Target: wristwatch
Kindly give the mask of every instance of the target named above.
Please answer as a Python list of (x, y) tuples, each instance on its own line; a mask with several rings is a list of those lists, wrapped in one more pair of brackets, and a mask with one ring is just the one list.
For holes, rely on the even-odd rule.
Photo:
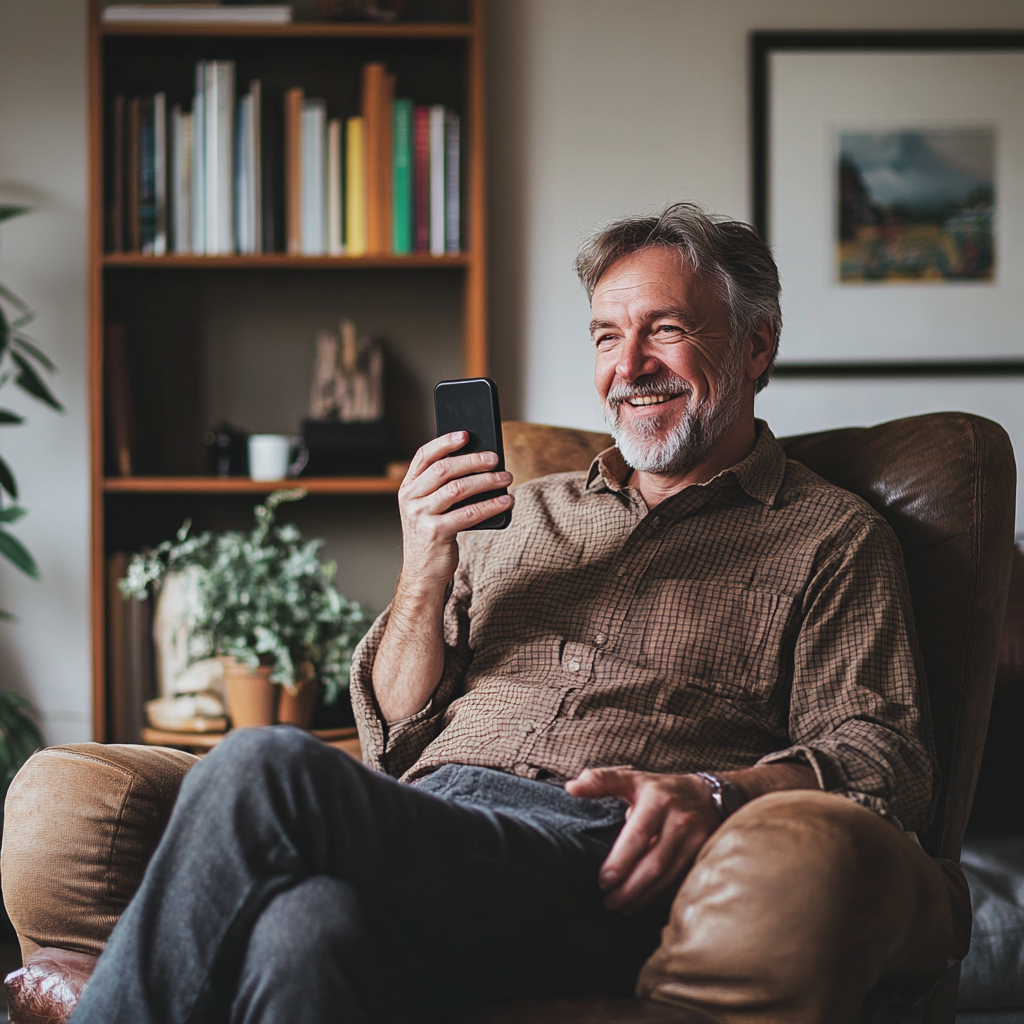
[(711, 786), (711, 798), (722, 822), (745, 804), (750, 799), (740, 787), (710, 772), (698, 771), (693, 773)]

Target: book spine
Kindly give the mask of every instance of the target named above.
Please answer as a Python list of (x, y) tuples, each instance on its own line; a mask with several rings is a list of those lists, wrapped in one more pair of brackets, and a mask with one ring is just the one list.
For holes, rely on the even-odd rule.
[(215, 63), (216, 73), (216, 125), (215, 132), (217, 149), (215, 187), (216, 193), (215, 208), (216, 254), (231, 254), (234, 250), (234, 147), (235, 107), (234, 88), (235, 66), (234, 61), (219, 61)]
[(327, 250), (330, 255), (340, 255), (344, 253), (343, 191), (343, 182), (342, 121), (333, 117), (327, 124)]
[(127, 176), (126, 203), (126, 231), (128, 252), (140, 252), (140, 229), (139, 212), (140, 190), (140, 102), (138, 98), (129, 100), (126, 124)]
[(263, 252), (263, 224), (262, 211), (263, 207), (262, 184), (263, 179), (262, 166), (262, 88), (260, 80), (256, 79), (250, 83), (250, 136), (248, 153), (251, 194), (249, 215), (251, 220), (252, 252), (257, 253)]
[(247, 111), (249, 96), (240, 97), (237, 103), (235, 138), (234, 185), (234, 205), (235, 209), (234, 240), (235, 248), (239, 253), (246, 254), (250, 253), (249, 242), (249, 224), (247, 219), (248, 203), (248, 163), (246, 157), (246, 150), (248, 142), (248, 116)]
[(128, 362), (126, 332), (123, 324), (107, 324), (104, 329), (104, 345), (103, 358), (105, 401), (107, 416), (107, 424), (115, 469), (120, 476), (127, 477), (134, 475), (134, 445), (135, 441), (131, 383)]
[(379, 254), (385, 251), (386, 240), (382, 233), (381, 207), (382, 199), (382, 169), (381, 164), (382, 148), (380, 136), (383, 127), (381, 105), (384, 89), (384, 65), (377, 62), (369, 62), (363, 68), (363, 138), (365, 170), (364, 175), (366, 194), (366, 251), (370, 254)]
[(196, 63), (195, 74), (195, 90), (192, 114), (192, 159), (191, 182), (192, 238), (192, 252), (199, 254), (206, 253), (206, 180), (205, 157), (206, 135), (205, 99), (206, 89), (206, 62), (201, 61)]
[(395, 87), (395, 78), (393, 74), (385, 73), (382, 77), (379, 107), (381, 126), (379, 137), (380, 150), (379, 169), (380, 179), (379, 210), (380, 226), (379, 224), (381, 252), (390, 251), (392, 239), (392, 202), (393, 128), (392, 124)]
[(261, 145), (261, 227), (263, 252), (286, 252), (285, 144), (284, 123), (285, 104), (277, 93), (272, 97), (261, 90), (261, 123), (260, 127)]
[(154, 255), (165, 255), (168, 250), (167, 128), (166, 107), (166, 95), (161, 92), (155, 95), (153, 101), (154, 204), (155, 208), (155, 221), (153, 251)]
[(363, 147), (363, 119), (359, 117), (349, 117), (346, 123), (346, 248), (348, 255), (359, 256), (366, 254), (366, 214), (365, 165)]
[(174, 185), (175, 207), (175, 251), (185, 253), (192, 252), (192, 213), (191, 209), (192, 187), (192, 114), (179, 111), (179, 116), (175, 158), (175, 178)]
[(284, 125), (285, 147), (285, 193), (287, 252), (291, 254), (302, 253), (302, 124), (303, 90), (299, 88), (288, 89), (285, 95)]
[(138, 209), (140, 250), (144, 254), (153, 256), (156, 230), (156, 199), (155, 188), (156, 164), (154, 118), (154, 103), (150, 96), (139, 101), (139, 186)]
[(430, 115), (429, 108), (419, 105), (415, 108), (414, 129), (414, 203), (415, 251), (424, 253), (430, 250)]
[(326, 106), (323, 100), (311, 99), (304, 102), (302, 125), (302, 203), (303, 209), (302, 250), (305, 255), (321, 255), (325, 252), (324, 231), (326, 218), (325, 209), (325, 171), (324, 135), (326, 127)]
[(393, 130), (392, 157), (392, 251), (396, 254), (409, 254), (412, 250), (413, 221), (412, 214), (413, 202), (412, 141), (413, 100), (401, 98), (394, 101), (392, 118)]
[(442, 255), (445, 250), (445, 212), (444, 208), (445, 190), (444, 156), (445, 140), (445, 108), (440, 105), (435, 105), (430, 108), (429, 134), (430, 156), (430, 251), (432, 255)]
[(108, 250), (115, 253), (124, 251), (125, 142), (124, 138), (125, 120), (125, 99), (123, 95), (116, 95), (113, 100), (111, 119), (111, 140), (109, 181), (111, 185), (110, 204), (108, 212)]
[(446, 114), (445, 127), (445, 233), (446, 253), (460, 253), (461, 242), (460, 169), (461, 165), (460, 138), (460, 119), (458, 113), (448, 110)]

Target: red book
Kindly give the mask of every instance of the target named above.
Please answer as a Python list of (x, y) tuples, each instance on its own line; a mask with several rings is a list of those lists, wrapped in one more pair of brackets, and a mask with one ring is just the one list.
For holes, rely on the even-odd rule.
[(415, 252), (430, 252), (430, 112), (428, 106), (416, 106), (414, 118), (414, 202)]

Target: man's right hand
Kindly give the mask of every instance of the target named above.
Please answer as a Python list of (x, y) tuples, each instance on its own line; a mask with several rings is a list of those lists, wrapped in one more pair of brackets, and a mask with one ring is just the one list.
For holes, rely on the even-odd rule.
[(486, 491), (507, 487), (512, 481), (511, 473), (495, 471), (499, 458), (493, 452), (448, 456), (467, 443), (468, 435), (461, 430), (435, 439), (418, 449), (398, 493), (403, 533), (403, 556), (402, 579), (405, 586), (445, 588), (453, 577), (458, 564), (457, 534), (509, 508), (513, 502), (511, 496), (500, 496), (455, 509), (450, 508), (453, 504)]
[(373, 686), (382, 715), (390, 723), (412, 716), (425, 706), (440, 680), (444, 665), (443, 619), (446, 589), (458, 566), (458, 533), (512, 506), (513, 499), (507, 494), (452, 510), (451, 505), (483, 492), (509, 486), (512, 474), (495, 471), (498, 460), (495, 452), (448, 456), (466, 444), (469, 435), (459, 431), (435, 439), (419, 449), (400, 488), (399, 501), (403, 532), (403, 564), (386, 628), (373, 665)]

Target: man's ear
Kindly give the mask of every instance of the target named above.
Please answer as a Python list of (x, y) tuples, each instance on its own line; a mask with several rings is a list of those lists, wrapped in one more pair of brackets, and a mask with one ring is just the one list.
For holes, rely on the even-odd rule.
[(772, 325), (766, 321), (753, 328), (748, 335), (744, 349), (744, 368), (747, 379), (756, 381), (767, 369), (773, 356), (775, 347), (775, 334)]

